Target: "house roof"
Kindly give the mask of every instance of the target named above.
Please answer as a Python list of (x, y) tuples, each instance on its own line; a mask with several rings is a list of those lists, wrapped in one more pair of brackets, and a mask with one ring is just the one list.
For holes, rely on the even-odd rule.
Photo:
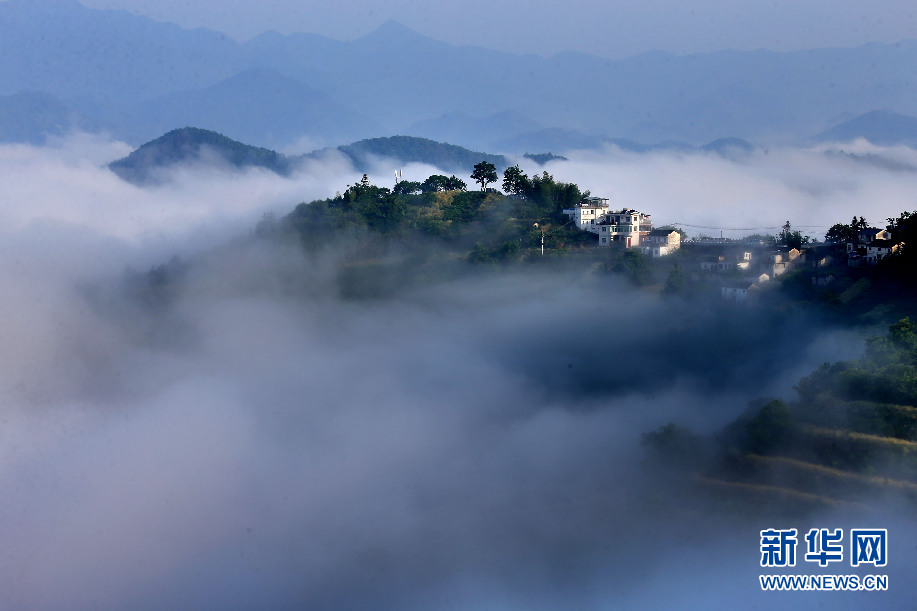
[(885, 248), (891, 248), (895, 246), (895, 242), (892, 240), (883, 239), (879, 239), (871, 242), (867, 245), (868, 247)]

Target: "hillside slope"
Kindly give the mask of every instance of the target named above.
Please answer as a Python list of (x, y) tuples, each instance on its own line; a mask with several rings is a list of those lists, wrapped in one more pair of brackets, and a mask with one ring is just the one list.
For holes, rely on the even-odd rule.
[(108, 164), (110, 169), (127, 181), (140, 184), (154, 182), (160, 179), (163, 171), (177, 166), (200, 162), (212, 164), (223, 164), (236, 170), (251, 167), (261, 167), (282, 175), (288, 173), (290, 166), (288, 158), (274, 151), (244, 144), (212, 131), (190, 127), (173, 130), (141, 146), (126, 157)]

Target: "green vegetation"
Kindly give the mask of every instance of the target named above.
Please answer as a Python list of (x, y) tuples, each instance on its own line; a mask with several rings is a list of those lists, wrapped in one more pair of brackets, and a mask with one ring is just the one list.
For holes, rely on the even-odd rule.
[(830, 243), (839, 244), (843, 244), (856, 241), (858, 232), (867, 228), (868, 224), (862, 216), (858, 220), (855, 215), (850, 224), (846, 224), (838, 223), (829, 228), (825, 236), (825, 240)]
[(689, 278), (677, 261), (670, 271), (662, 293), (666, 295), (677, 296), (686, 295), (689, 290)]
[[(465, 191), (467, 187), (466, 183), (455, 176), (447, 177), (443, 175), (432, 175), (419, 185), (419, 191), (423, 193), (428, 193), (452, 191)], [(396, 186), (396, 192), (401, 184)]]
[(547, 153), (535, 154), (525, 153), (524, 157), (531, 160), (540, 165), (544, 165), (550, 161), (557, 160), (562, 160), (564, 161), (568, 159), (563, 156), (555, 155), (551, 153)]
[(497, 181), (497, 174), (495, 166), (487, 161), (483, 161), (475, 165), (471, 177), (473, 180), (481, 185), (481, 191), (485, 191), (487, 184)]
[(475, 263), (506, 262), (524, 258), (540, 246), (543, 234), (546, 248), (552, 251), (579, 247), (593, 242), (595, 237), (571, 226), (562, 211), (580, 200), (582, 196), (577, 185), (555, 181), (547, 172), (531, 180), (515, 166), (518, 188), (509, 196), (484, 188), (488, 182), (494, 182), (497, 176), (493, 164), (483, 161), (476, 165), (472, 177), (482, 184), (482, 191), (466, 192), (466, 183), (455, 176), (433, 175), (422, 182), (401, 181), (392, 189), (372, 185), (367, 176), (337, 197), (298, 205), (282, 225), (297, 235), (310, 248), (333, 240), (350, 237), (360, 239), (366, 247), (363, 257), (372, 259), (385, 244), (399, 243), (413, 248), (434, 247), (443, 253)]
[(789, 404), (779, 400), (753, 402), (747, 413), (730, 424), (714, 437), (706, 440), (687, 429), (671, 423), (654, 432), (645, 434), (643, 440), (654, 463), (684, 475), (686, 470), (716, 494), (747, 501), (746, 510), (752, 511), (765, 491), (779, 492), (783, 501), (801, 510), (814, 506), (873, 500), (891, 495), (917, 501), (917, 406), (917, 329), (907, 317), (890, 326), (887, 334), (869, 339), (865, 355), (853, 361), (824, 365), (797, 384), (798, 400)]
[(197, 128), (186, 127), (171, 131), (158, 138), (143, 145), (126, 157), (111, 163), (109, 168), (127, 181), (142, 183), (154, 179), (156, 170), (184, 162), (196, 160), (205, 153), (215, 156), (234, 168), (255, 167), (262, 167), (280, 174), (286, 174), (290, 168), (288, 158), (272, 150), (243, 144), (216, 132)]
[(371, 159), (385, 157), (397, 159), (405, 163), (418, 162), (457, 172), (482, 160), (492, 164), (497, 168), (504, 168), (509, 164), (503, 155), (494, 155), (473, 151), (459, 146), (438, 142), (423, 138), (404, 136), (389, 137), (366, 139), (347, 145), (341, 146), (337, 149), (349, 157), (359, 171), (368, 171)]
[(793, 232), (790, 221), (786, 221), (781, 232), (775, 237), (777, 243), (785, 245), (789, 248), (794, 248), (799, 249), (810, 241), (810, 236), (804, 236), (797, 230)]
[(631, 282), (637, 286), (645, 286), (653, 282), (653, 277), (651, 267), (651, 259), (637, 250), (631, 249), (627, 249), (622, 255), (612, 269), (619, 273), (623, 273)]

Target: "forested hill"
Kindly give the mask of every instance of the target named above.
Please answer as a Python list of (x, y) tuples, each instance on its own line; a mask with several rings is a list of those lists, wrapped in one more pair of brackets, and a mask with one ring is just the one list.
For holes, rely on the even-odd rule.
[(137, 183), (145, 183), (155, 180), (159, 171), (183, 164), (201, 161), (216, 163), (224, 163), (233, 168), (262, 167), (282, 175), (290, 170), (290, 160), (283, 155), (272, 150), (252, 146), (241, 143), (213, 131), (190, 127), (173, 130), (156, 139), (141, 146), (126, 157), (109, 164), (110, 169), (127, 181)]
[[(369, 172), (374, 159), (390, 158), (401, 163), (424, 163), (461, 176), (477, 163), (484, 161), (491, 163), (501, 172), (511, 164), (505, 156), (474, 151), (458, 146), (417, 137), (401, 136), (385, 137), (362, 140), (332, 149), (325, 149), (300, 156), (287, 156), (269, 149), (251, 146), (231, 139), (214, 131), (190, 127), (173, 130), (141, 146), (126, 157), (111, 163), (109, 167), (123, 179), (140, 184), (155, 180), (162, 171), (187, 163), (201, 162), (222, 163), (232, 168), (262, 167), (285, 176), (303, 159), (318, 157), (330, 150), (337, 150), (347, 156), (359, 172)], [(548, 153), (525, 155), (530, 159), (540, 164), (565, 158)]]
[(813, 139), (817, 142), (849, 142), (861, 138), (880, 146), (895, 146), (902, 145), (917, 148), (917, 118), (887, 111), (872, 111), (856, 117), (820, 134)]
[(644, 445), (648, 447), (650, 460), (671, 468), (687, 486), (686, 492), (694, 496), (702, 489), (720, 501), (728, 499), (733, 508), (749, 512), (772, 512), (776, 509), (802, 511), (828, 507), (844, 507), (855, 512), (891, 499), (913, 505), (917, 500), (917, 334), (909, 317), (891, 325), (886, 335), (869, 338), (864, 357), (825, 365), (799, 381), (797, 387), (798, 401), (760, 399), (751, 403), (747, 412), (713, 436), (699, 436), (673, 422), (643, 436)]
[(464, 173), (475, 164), (483, 160), (493, 164), (501, 171), (510, 165), (505, 156), (472, 151), (462, 147), (423, 138), (407, 136), (394, 136), (360, 140), (360, 141), (336, 148), (349, 157), (358, 171), (367, 172), (373, 158), (388, 157), (407, 163), (425, 163), (449, 172)]

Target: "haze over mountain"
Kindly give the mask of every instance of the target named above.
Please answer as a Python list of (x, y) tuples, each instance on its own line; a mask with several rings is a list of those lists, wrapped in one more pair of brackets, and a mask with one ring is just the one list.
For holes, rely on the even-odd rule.
[(917, 148), (917, 118), (886, 111), (872, 111), (836, 125), (815, 137), (817, 141), (847, 142), (862, 138), (876, 145), (883, 146), (892, 146), (901, 145)]
[[(917, 63), (917, 41), (785, 53), (728, 51), (682, 56), (657, 51), (617, 61), (568, 51), (548, 58), (449, 45), (421, 35), (392, 21), (353, 42), (341, 42), (315, 35), (266, 33), (242, 44), (212, 30), (187, 30), (120, 11), (91, 10), (71, 0), (0, 1), (2, 70), (0, 74), (0, 96), (31, 92), (45, 93), (86, 120), (65, 122), (65, 127), (102, 129), (135, 145), (185, 124), (196, 124), (260, 146), (284, 149), (303, 139), (321, 145), (339, 144), (361, 137), (407, 134), (445, 140), (467, 147), (522, 154), (532, 144), (550, 142), (567, 149), (586, 146), (614, 137), (648, 144), (671, 140), (699, 145), (722, 137), (739, 137), (759, 142), (788, 142), (825, 131), (832, 117), (855, 116), (880, 108), (903, 114), (917, 115), (917, 83), (911, 67)], [(47, 113), (39, 109), (27, 117), (17, 116), (18, 130), (0, 126), (4, 139), (16, 141), (58, 128), (45, 126)]]
[[(123, 179), (136, 184), (152, 183), (164, 180), (168, 171), (183, 166), (215, 166), (233, 170), (252, 168), (263, 168), (285, 177), (305, 160), (322, 158), (330, 152), (340, 153), (358, 172), (368, 172), (375, 162), (384, 158), (399, 163), (422, 163), (449, 171), (463, 173), (481, 160), (492, 162), (502, 171), (510, 164), (506, 157), (473, 151), (460, 147), (426, 139), (406, 136), (368, 139), (331, 149), (325, 149), (303, 156), (287, 156), (272, 150), (253, 146), (234, 140), (214, 131), (191, 127), (173, 130), (139, 147), (128, 155), (109, 164), (109, 168)], [(540, 156), (547, 160), (555, 157), (549, 154), (529, 156), (535, 162)]]
[(123, 179), (139, 184), (156, 181), (162, 171), (176, 166), (204, 162), (222, 164), (234, 169), (257, 167), (265, 168), (277, 174), (284, 175), (289, 171), (290, 162), (286, 157), (271, 150), (245, 145), (212, 131), (189, 127), (173, 130), (154, 140), (143, 145), (126, 157), (113, 162), (108, 166)]
[[(149, 184), (168, 180), (168, 171), (189, 166), (208, 166), (231, 170), (263, 168), (281, 176), (287, 176), (309, 160), (322, 160), (336, 153), (358, 173), (369, 173), (379, 169), (381, 163), (397, 170), (407, 164), (419, 164), (462, 176), (480, 161), (492, 162), (500, 173), (516, 161), (502, 155), (476, 151), (455, 145), (413, 136), (399, 136), (364, 139), (349, 144), (321, 149), (304, 155), (285, 155), (276, 151), (239, 142), (214, 131), (193, 127), (174, 129), (142, 145), (125, 157), (111, 162), (108, 167), (124, 180), (137, 184)], [(623, 152), (644, 153), (664, 151), (682, 153), (715, 153), (725, 158), (748, 154), (757, 148), (743, 139), (717, 139), (701, 147), (695, 147), (682, 143), (663, 143), (653, 146), (647, 146), (624, 140), (610, 141)], [(528, 162), (542, 166), (548, 162), (567, 159), (549, 152), (522, 155)]]

